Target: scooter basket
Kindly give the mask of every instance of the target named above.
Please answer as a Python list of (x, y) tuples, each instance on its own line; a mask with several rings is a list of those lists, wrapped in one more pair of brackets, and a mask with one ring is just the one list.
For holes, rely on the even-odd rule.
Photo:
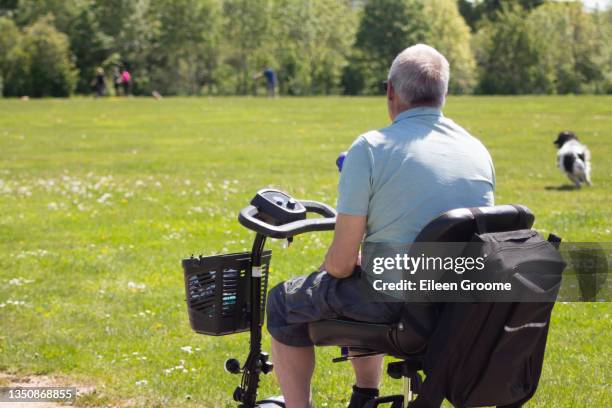
[[(186, 298), (190, 323), (193, 330), (198, 333), (217, 336), (243, 332), (249, 330), (250, 321), (249, 310), (249, 305), (251, 301), (251, 277), (250, 273), (251, 263), (251, 252), (238, 253), (183, 259), (182, 264), (184, 271)], [(267, 289), (268, 269), (272, 251), (267, 250), (262, 255), (261, 300), (261, 310), (264, 311), (265, 307)]]

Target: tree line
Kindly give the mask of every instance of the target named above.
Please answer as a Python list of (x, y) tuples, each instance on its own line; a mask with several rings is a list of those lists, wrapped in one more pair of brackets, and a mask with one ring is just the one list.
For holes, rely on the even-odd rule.
[(133, 79), (132, 91), (136, 94), (149, 94), (155, 90), (164, 95), (203, 95), (256, 94), (263, 85), (253, 76), (268, 66), (276, 70), (279, 93), (291, 95), (340, 94), (378, 94), (393, 57), (406, 46), (420, 42), (428, 43), (445, 54), (451, 65), (450, 93), (504, 94), (553, 93), (612, 93), (612, 9), (586, 11), (581, 3), (536, 0), (0, 0), (0, 94), (7, 96), (67, 96), (73, 93), (90, 93), (92, 79), (100, 66), (109, 76), (115, 67), (129, 69)]

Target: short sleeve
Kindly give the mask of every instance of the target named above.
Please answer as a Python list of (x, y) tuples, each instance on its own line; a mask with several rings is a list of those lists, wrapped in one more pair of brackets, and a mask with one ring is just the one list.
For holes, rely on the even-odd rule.
[(338, 192), (337, 212), (352, 215), (367, 215), (371, 190), (372, 163), (369, 145), (364, 137), (360, 136), (353, 144), (350, 148), (344, 161), (339, 181)]

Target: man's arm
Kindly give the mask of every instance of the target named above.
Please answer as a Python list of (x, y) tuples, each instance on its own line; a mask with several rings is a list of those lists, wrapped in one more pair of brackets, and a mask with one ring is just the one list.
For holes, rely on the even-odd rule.
[(322, 268), (332, 276), (339, 279), (351, 276), (357, 263), (361, 242), (365, 233), (366, 223), (366, 216), (358, 215), (349, 215), (340, 213), (337, 217), (333, 241), (326, 255)]

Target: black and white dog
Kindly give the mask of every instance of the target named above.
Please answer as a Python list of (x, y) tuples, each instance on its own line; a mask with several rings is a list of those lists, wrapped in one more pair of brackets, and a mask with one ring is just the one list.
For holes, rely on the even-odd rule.
[(583, 144), (579, 142), (577, 137), (574, 132), (568, 131), (564, 131), (558, 134), (557, 140), (553, 142), (558, 147), (557, 158), (557, 165), (579, 189), (584, 182), (590, 186), (591, 182), (590, 171), (591, 173), (590, 157), (590, 153), (587, 147)]

